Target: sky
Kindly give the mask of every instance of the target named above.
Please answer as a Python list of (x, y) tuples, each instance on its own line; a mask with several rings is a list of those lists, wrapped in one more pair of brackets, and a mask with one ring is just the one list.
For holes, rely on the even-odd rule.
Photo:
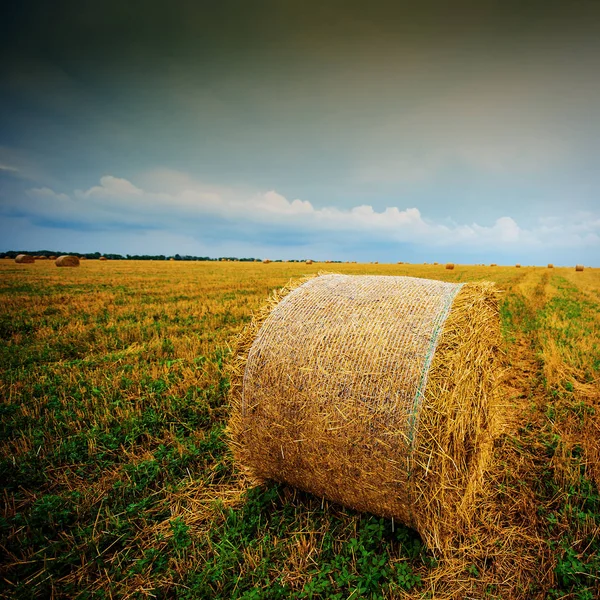
[(593, 0), (363, 2), (331, 0), (116, 1), (12, 0), (0, 23), (0, 251), (15, 250), (252, 257), (278, 259), (545, 264), (600, 264), (600, 3)]

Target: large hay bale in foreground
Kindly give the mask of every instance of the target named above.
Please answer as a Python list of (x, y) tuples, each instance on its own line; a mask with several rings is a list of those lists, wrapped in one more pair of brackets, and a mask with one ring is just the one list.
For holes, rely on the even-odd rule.
[(22, 264), (31, 264), (35, 262), (35, 260), (33, 256), (24, 254), (18, 254), (15, 259), (15, 263)]
[(80, 265), (80, 260), (77, 256), (69, 255), (63, 255), (56, 258), (55, 265), (58, 267), (76, 267)]
[(383, 276), (352, 276), (329, 274), (307, 280), (298, 287), (277, 293), (238, 338), (230, 368), (232, 413), (229, 428), (234, 455), (246, 472), (257, 481), (272, 479), (286, 483), (347, 506), (398, 520), (416, 528), (432, 549), (446, 550), (452, 537), (473, 514), (474, 499), (490, 449), (495, 418), (496, 360), (499, 335), (498, 298), (493, 283), (454, 284), (409, 277)]
[(575, 270), (581, 272), (579, 271), (584, 271), (584, 266), (582, 265), (576, 265), (576, 266)]

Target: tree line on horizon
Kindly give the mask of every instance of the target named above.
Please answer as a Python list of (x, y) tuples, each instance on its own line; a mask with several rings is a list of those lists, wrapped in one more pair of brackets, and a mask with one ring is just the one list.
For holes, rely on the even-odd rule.
[[(94, 253), (65, 252), (45, 250), (31, 251), (17, 251), (9, 250), (2, 255), (6, 258), (14, 259), (20, 254), (26, 254), (34, 256), (44, 256), (49, 258), (50, 256), (73, 255), (83, 258), (90, 259), (98, 259), (102, 256), (110, 260), (156, 260), (156, 261), (173, 259), (176, 261), (228, 261), (251, 262), (262, 261), (262, 259), (251, 257), (216, 257), (185, 255), (176, 254), (172, 255), (138, 255), (92, 252)], [(292, 260), (288, 262), (305, 262), (305, 258), (301, 260)], [(282, 259), (270, 261), (273, 262), (284, 262)], [(331, 261), (334, 262), (342, 262), (340, 261)]]

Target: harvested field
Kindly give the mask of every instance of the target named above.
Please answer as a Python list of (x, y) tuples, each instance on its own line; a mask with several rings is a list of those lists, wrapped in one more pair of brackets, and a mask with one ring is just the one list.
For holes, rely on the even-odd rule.
[(571, 267), (462, 266), (452, 271), (434, 265), (334, 264), (327, 268), (343, 274), (422, 277), (456, 283), (492, 280), (501, 291), (499, 303), (502, 354), (506, 362), (500, 390), (504, 418), (484, 473), (475, 515), (443, 554), (407, 526), (368, 512), (359, 512), (281, 483), (255, 487), (237, 467), (227, 443), (229, 381), (226, 370), (232, 342), (273, 292), (300, 278), (317, 274), (319, 265), (272, 262), (267, 270), (261, 263), (227, 262), (111, 261), (110, 268), (95, 259), (78, 269), (54, 269), (47, 264), (24, 268), (11, 260), (0, 263), (3, 314), (0, 318), (1, 358), (0, 484), (2, 488), (0, 594), (12, 598), (85, 597), (280, 598), (595, 598), (600, 576), (600, 451), (598, 445), (600, 405), (600, 271), (596, 268), (577, 272)]

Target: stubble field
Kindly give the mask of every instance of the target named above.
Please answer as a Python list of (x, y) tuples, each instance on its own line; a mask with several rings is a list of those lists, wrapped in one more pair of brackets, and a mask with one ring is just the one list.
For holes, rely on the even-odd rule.
[[(600, 269), (460, 266), (449, 272), (441, 265), (391, 265), (212, 262), (83, 261), (79, 268), (57, 269), (51, 260), (25, 266), (0, 260), (0, 484), (3, 490), (0, 523), (0, 593), (3, 597), (158, 598), (391, 598), (396, 597), (597, 598), (600, 580)], [(452, 281), (493, 280), (502, 289), (501, 314), (506, 367), (504, 391), (505, 425), (496, 442), (478, 527), (457, 547), (455, 560), (432, 556), (412, 530), (379, 518), (336, 506), (281, 485), (250, 488), (237, 473), (226, 444), (228, 382), (224, 367), (231, 342), (271, 290), (320, 269), (351, 274), (407, 275)]]

